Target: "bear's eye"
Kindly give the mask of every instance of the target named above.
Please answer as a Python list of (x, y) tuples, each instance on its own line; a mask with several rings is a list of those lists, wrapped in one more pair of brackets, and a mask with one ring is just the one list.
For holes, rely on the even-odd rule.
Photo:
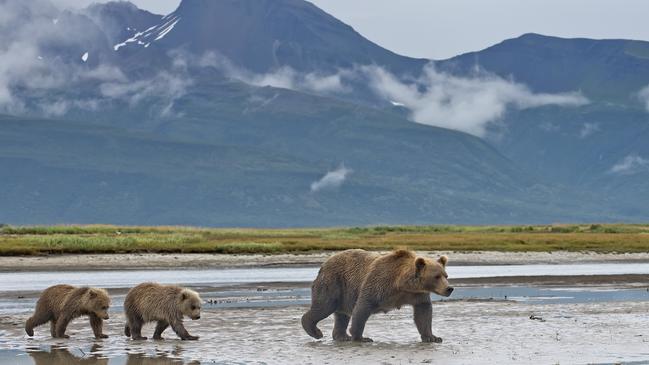
[(440, 278), (441, 280), (441, 275), (439, 274), (437, 275), (436, 275), (435, 279), (439, 280)]
[(191, 308), (192, 310), (196, 310), (197, 307), (192, 305)]

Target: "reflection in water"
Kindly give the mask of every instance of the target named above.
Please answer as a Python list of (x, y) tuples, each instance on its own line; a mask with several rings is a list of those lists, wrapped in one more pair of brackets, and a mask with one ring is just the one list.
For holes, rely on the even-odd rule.
[(185, 364), (190, 365), (200, 365), (199, 361), (183, 362), (182, 360), (171, 358), (164, 356), (154, 356), (152, 357), (145, 354), (128, 354), (126, 365), (181, 365)]
[(182, 347), (177, 347), (169, 353), (163, 352), (156, 352), (155, 354), (139, 353), (131, 353), (110, 360), (101, 352), (102, 348), (101, 345), (95, 344), (91, 348), (88, 354), (79, 349), (79, 356), (70, 351), (67, 347), (61, 346), (51, 346), (49, 352), (39, 348), (29, 349), (27, 351), (32, 360), (34, 365), (107, 365), (111, 364), (140, 365), (200, 365), (200, 361), (192, 361), (186, 362), (180, 359), (182, 354)]
[(35, 365), (103, 365), (108, 364), (108, 359), (99, 357), (97, 354), (101, 349), (101, 345), (96, 344), (92, 346), (89, 354), (84, 354), (80, 357), (76, 356), (69, 351), (66, 347), (52, 346), (49, 352), (40, 349), (32, 350), (28, 350), (29, 355), (32, 359)]
[(175, 346), (173, 350), (169, 352), (159, 351), (152, 355), (144, 353), (131, 353), (127, 355), (126, 365), (196, 365), (200, 365), (199, 361), (184, 362), (181, 360), (183, 353), (183, 348), (180, 346)]

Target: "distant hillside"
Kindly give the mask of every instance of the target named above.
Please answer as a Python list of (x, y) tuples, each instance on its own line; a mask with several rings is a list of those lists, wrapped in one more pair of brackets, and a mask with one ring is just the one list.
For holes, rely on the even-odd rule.
[(530, 33), (514, 39), (506, 40), (484, 50), (463, 54), (448, 60), (436, 62), (439, 67), (452, 72), (465, 74), (470, 72), (476, 65), (506, 78), (511, 77), (539, 92), (556, 92), (580, 90), (588, 97), (597, 101), (630, 103), (633, 99), (633, 94), (649, 84), (649, 42), (632, 40), (620, 40), (568, 39), (553, 37)]
[[(647, 115), (636, 92), (649, 81), (644, 42), (576, 40), (526, 35), (482, 51), (435, 63), (435, 72), (426, 66), (430, 61), (400, 56), (373, 43), (305, 0), (185, 0), (169, 16), (154, 15), (126, 2), (99, 3), (77, 12), (60, 11), (46, 1), (0, 0), (2, 9), (9, 19), (0, 35), (0, 93), (0, 172), (0, 222), (19, 224), (88, 223), (227, 226), (304, 226), (455, 223), (472, 224), (539, 223), (566, 221), (635, 221), (649, 219), (643, 204), (648, 198), (649, 161)], [(461, 127), (436, 118), (457, 118), (458, 113), (476, 114), (498, 102), (483, 139), (460, 131)], [(444, 99), (443, 93), (459, 85), (453, 97), (474, 89), (476, 65), (499, 78), (486, 78), (473, 97), (483, 104)], [(582, 102), (566, 105), (538, 101), (555, 98), (554, 92), (576, 92)], [(493, 86), (502, 87), (506, 98), (521, 92), (523, 97), (502, 101), (488, 94)], [(421, 110), (431, 114), (425, 124), (413, 123)], [(452, 112), (430, 113), (454, 103)], [(434, 99), (436, 87), (442, 97)]]

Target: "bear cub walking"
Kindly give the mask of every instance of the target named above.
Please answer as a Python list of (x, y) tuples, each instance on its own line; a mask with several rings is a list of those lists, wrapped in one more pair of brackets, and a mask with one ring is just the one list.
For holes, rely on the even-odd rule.
[(143, 324), (150, 322), (157, 321), (153, 338), (161, 341), (163, 332), (170, 326), (182, 340), (196, 340), (200, 337), (190, 335), (183, 325), (183, 316), (187, 316), (193, 320), (199, 320), (202, 301), (198, 293), (182, 287), (161, 285), (156, 283), (143, 283), (129, 290), (125, 298), (124, 307), (126, 318), (125, 335), (135, 340), (146, 340), (147, 338), (142, 336), (141, 331)]
[[(335, 254), (323, 264), (312, 286), (312, 307), (302, 316), (302, 326), (309, 335), (315, 338), (322, 338), (324, 334), (316, 327), (319, 322), (333, 313), (334, 319), (333, 339), (337, 341), (355, 341), (372, 342), (370, 338), (363, 337), (364, 327), (370, 315), (399, 308), (404, 305), (412, 305), (414, 309), (414, 321), (423, 342), (442, 342), (442, 338), (432, 335), (432, 307), (430, 292), (449, 297), (454, 289), (449, 285), (445, 268), (448, 260), (445, 255), (436, 260), (416, 256), (413, 252), (401, 249), (385, 255), (356, 249)], [(351, 319), (352, 323), (349, 336), (346, 330)]]
[(51, 336), (55, 338), (70, 338), (65, 333), (67, 326), (73, 319), (85, 315), (89, 317), (91, 327), (96, 338), (108, 338), (102, 331), (103, 321), (109, 319), (108, 311), (110, 304), (110, 299), (106, 291), (98, 288), (82, 287), (76, 287), (68, 285), (56, 285), (48, 288), (43, 292), (37, 302), (34, 314), (26, 321), (25, 328), (26, 333), (30, 336), (34, 335), (34, 328), (49, 321)]

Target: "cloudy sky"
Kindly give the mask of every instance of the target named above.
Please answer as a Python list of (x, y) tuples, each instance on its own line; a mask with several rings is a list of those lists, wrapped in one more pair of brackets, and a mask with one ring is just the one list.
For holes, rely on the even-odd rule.
[[(649, 1), (643, 0), (471, 0), (405, 0), (401, 1), (373, 0), (311, 0), (317, 5), (352, 26), (366, 37), (383, 46), (403, 55), (436, 59), (447, 58), (464, 52), (482, 49), (507, 38), (511, 38), (529, 32), (566, 37), (619, 38), (649, 40), (649, 28), (646, 18), (649, 13)], [(140, 7), (159, 13), (168, 13), (175, 9), (180, 0), (131, 0)], [(93, 0), (60, 0), (75, 4), (88, 3)]]

